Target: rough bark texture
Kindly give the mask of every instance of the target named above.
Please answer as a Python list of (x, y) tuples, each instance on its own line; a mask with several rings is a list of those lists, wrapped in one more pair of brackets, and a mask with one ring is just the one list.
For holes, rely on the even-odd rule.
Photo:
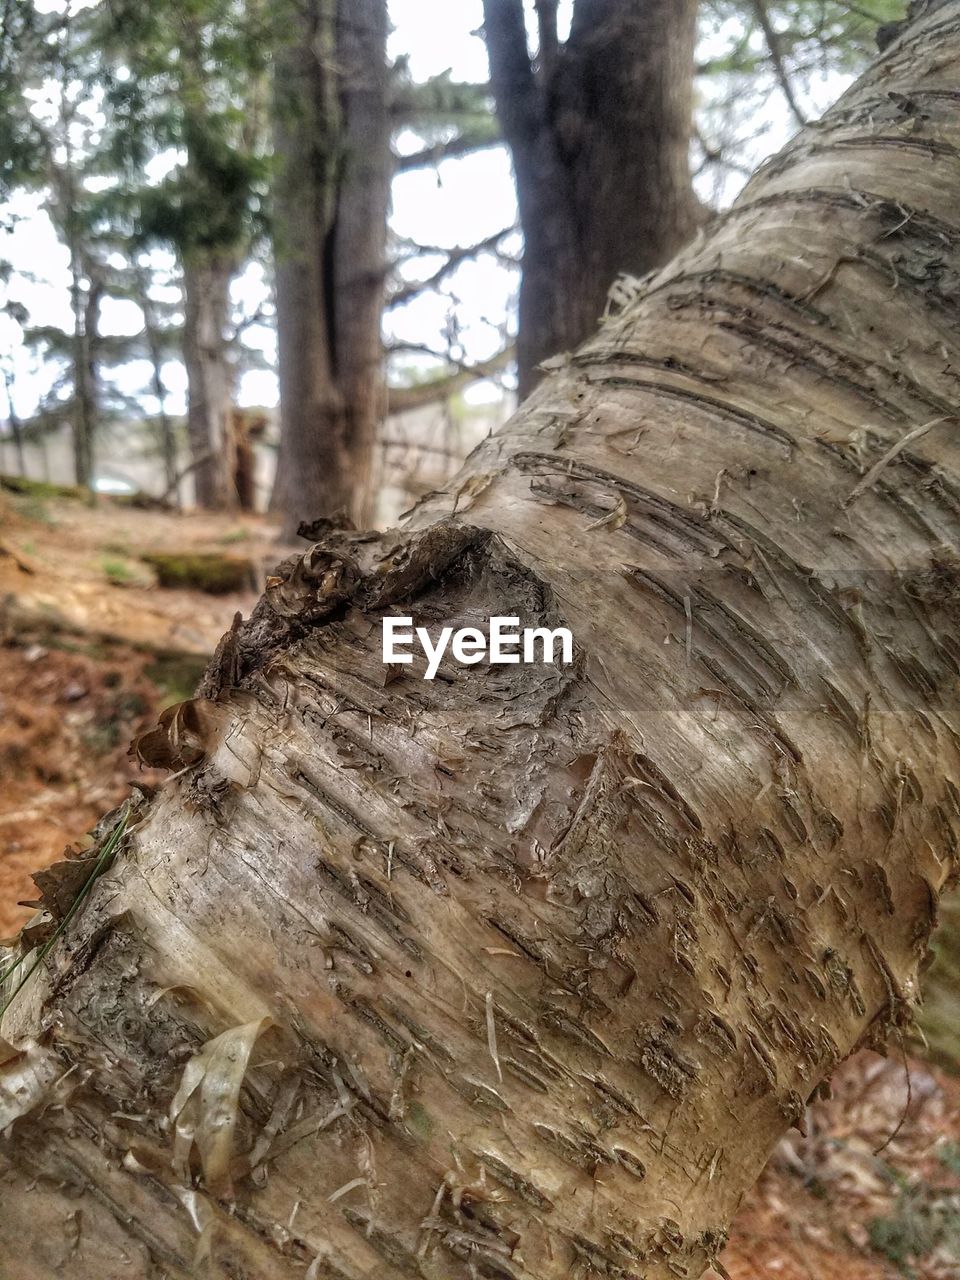
[(386, 59), (387, 14), (384, 0), (310, 0), (297, 24), (296, 40), (278, 62), (275, 146), (281, 164), (276, 193), (276, 276), (281, 412), (281, 442), (275, 502), (291, 535), (303, 520), (346, 514), (361, 525), (369, 518), (371, 472), (377, 426), (385, 406), (380, 328), (385, 276), (386, 222), (391, 178), (389, 80)]
[[(251, 621), (225, 637), (198, 701), (170, 711), (140, 751), (180, 772), (131, 818), (122, 852), (4, 1020), (2, 1196), (0, 1259), (16, 1258), (16, 1278), (191, 1275), (198, 1258), (216, 1277), (693, 1279), (717, 1252), (740, 1198), (821, 1079), (855, 1046), (896, 1036), (911, 1016), (939, 890), (953, 875), (960, 806), (958, 381), (960, 277), (960, 2), (914, 24), (830, 114), (766, 166), (708, 236), (653, 279), (473, 457), (452, 492), (431, 500), (402, 534), (334, 535), (278, 570)], [(380, 664), (380, 615), (404, 611), (424, 625), (482, 624), (491, 613), (571, 626), (579, 651), (572, 667), (443, 666), (434, 683)], [(62, 915), (76, 862), (42, 880), (47, 907)]]
[(188, 383), (187, 427), (197, 502), (202, 508), (229, 509), (236, 505), (234, 478), (236, 467), (236, 446), (231, 428), (233, 377), (227, 337), (231, 283), (237, 264), (229, 253), (198, 253), (187, 255), (183, 265), (184, 297), (183, 353)]
[(620, 272), (641, 275), (661, 265), (691, 237), (699, 220), (699, 207), (692, 190), (689, 162), (697, 1), (686, 0), (576, 0), (569, 39), (561, 45), (556, 40), (556, 3), (539, 3), (540, 49), (535, 69), (528, 53), (522, 0), (484, 0), (485, 31), (498, 116), (513, 159), (524, 244), (517, 347), (520, 393), (524, 397), (539, 379), (538, 364), (561, 351), (571, 351), (593, 332), (604, 311), (608, 290)]

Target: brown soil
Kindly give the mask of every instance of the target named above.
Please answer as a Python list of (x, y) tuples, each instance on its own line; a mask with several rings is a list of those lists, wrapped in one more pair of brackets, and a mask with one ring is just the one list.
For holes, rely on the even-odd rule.
[(960, 1275), (960, 1082), (917, 1060), (887, 1060), (865, 1051), (843, 1065), (832, 1080), (832, 1097), (808, 1109), (806, 1138), (794, 1130), (783, 1140), (738, 1215), (721, 1263), (734, 1280), (896, 1280), (905, 1276), (920, 1280), (956, 1280)]
[(37, 897), (29, 873), (60, 857), (66, 845), (79, 839), (106, 813), (121, 801), (131, 782), (141, 774), (125, 754), (132, 735), (151, 725), (165, 695), (145, 674), (151, 657), (116, 646), (102, 646), (92, 654), (34, 645), (0, 648), (0, 938), (13, 934), (30, 913), (16, 903)]
[(52, 861), (122, 799), (131, 781), (148, 778), (125, 755), (132, 736), (150, 726), (163, 705), (189, 697), (206, 661), (237, 610), (249, 613), (258, 593), (253, 587), (215, 596), (199, 590), (160, 588), (146, 558), (149, 554), (222, 555), (253, 564), (257, 580), (287, 552), (276, 541), (275, 529), (262, 519), (151, 511), (30, 494), (23, 496), (0, 495), (0, 938), (16, 930), (29, 913), (16, 903), (35, 897), (29, 874)]
[[(288, 551), (277, 543), (276, 529), (261, 517), (245, 515), (237, 518), (208, 514), (140, 510), (101, 502), (93, 508), (84, 502), (4, 495), (0, 499), (0, 619), (16, 630), (47, 625), (120, 640), (139, 647), (209, 654), (237, 611), (250, 612), (267, 573)], [(252, 578), (244, 590), (215, 595), (187, 588), (158, 588), (156, 572), (146, 559), (153, 555), (217, 555), (251, 564)]]

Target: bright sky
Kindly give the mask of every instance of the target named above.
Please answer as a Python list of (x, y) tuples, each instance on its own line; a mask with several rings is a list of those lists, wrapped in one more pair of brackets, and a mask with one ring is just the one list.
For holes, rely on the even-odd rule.
[[(514, 223), (517, 214), (508, 157), (500, 147), (398, 176), (394, 184), (392, 228), (397, 236), (423, 244), (450, 247), (475, 243)], [(454, 297), (459, 325), (456, 335), (466, 359), (484, 359), (500, 348), (516, 285), (516, 275), (489, 257), (463, 264), (446, 282), (447, 298), (429, 293), (386, 315), (386, 339), (444, 349)], [(407, 55), (413, 77), (419, 80), (448, 71), (454, 80), (481, 81), (487, 76), (486, 51), (478, 31), (482, 21), (481, 0), (391, 0), (391, 56)], [(18, 220), (1, 253), (16, 269), (8, 288), (8, 296), (27, 305), (31, 324), (69, 327), (68, 257), (36, 195), (22, 195), (10, 208)], [(15, 404), (22, 417), (30, 414), (51, 378), (38, 357), (21, 346), (19, 326), (0, 313), (0, 350), (13, 354), (16, 377)], [(752, 163), (781, 146), (792, 130), (781, 101), (773, 97), (762, 134), (750, 145)], [(136, 305), (108, 299), (101, 310), (103, 333), (135, 335), (143, 323)], [(274, 405), (277, 399), (276, 379), (271, 370), (253, 370), (243, 376), (239, 398), (243, 404)], [(236, 284), (235, 301), (248, 314), (254, 313), (268, 291), (261, 268), (253, 265)], [(184, 410), (185, 378), (181, 364), (171, 361), (164, 371), (170, 412)], [(140, 395), (150, 376), (146, 362), (133, 362), (116, 375), (116, 384), (127, 394)], [(834, 75), (812, 87), (812, 108), (820, 109), (840, 92), (845, 81)], [(246, 340), (273, 360), (275, 344), (272, 329), (261, 326), (249, 329)], [(400, 271), (406, 278), (425, 278), (442, 263), (442, 257), (418, 259)], [(489, 384), (476, 386), (471, 397), (479, 401), (496, 393)], [(724, 203), (731, 199), (740, 180), (728, 180), (721, 194)], [(417, 149), (415, 137), (400, 135), (400, 150)], [(172, 271), (172, 258), (157, 254), (155, 262)], [(47, 9), (62, 9), (62, 0), (42, 0)], [(560, 24), (569, 19), (570, 0), (564, 0)], [(155, 413), (156, 403), (142, 396), (145, 410)], [(717, 193), (711, 189), (701, 194), (715, 201)], [(516, 253), (518, 239), (503, 246)], [(75, 9), (90, 0), (73, 0)]]

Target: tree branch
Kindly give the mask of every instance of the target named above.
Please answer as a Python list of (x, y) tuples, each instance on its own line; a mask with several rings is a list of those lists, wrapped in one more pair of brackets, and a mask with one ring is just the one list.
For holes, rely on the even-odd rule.
[(765, 0), (753, 0), (753, 8), (767, 44), (776, 77), (791, 112), (801, 129), (807, 124), (806, 118), (796, 99), (791, 81), (782, 56), (779, 38), (772, 25), (766, 6)]
[(428, 122), (453, 124), (459, 121), (474, 121), (479, 117), (492, 117), (491, 103), (492, 95), (489, 83), (456, 82), (450, 79), (449, 73), (445, 73), (420, 83), (401, 83), (394, 92), (391, 111), (396, 123), (416, 125)]
[(522, 0), (483, 0), (484, 28), (490, 71), (490, 78), (503, 133), (513, 152), (515, 163), (519, 154), (528, 150), (539, 132), (541, 121), (541, 101), (529, 54)]
[(490, 128), (464, 130), (451, 139), (433, 144), (413, 153), (396, 156), (396, 172), (407, 172), (420, 168), (435, 166), (445, 159), (456, 158), (500, 145), (501, 139), (492, 119)]
[(161, 497), (160, 502), (166, 504), (174, 498), (182, 481), (216, 457), (216, 450), (211, 449), (204, 452), (194, 458), (181, 469), (177, 473), (169, 482)]
[[(387, 391), (389, 413), (403, 412), (446, 400), (473, 383), (503, 372), (515, 359), (515, 345), (510, 344), (488, 360), (471, 365), (464, 365), (454, 371), (422, 384), (405, 387), (389, 387)], [(403, 350), (417, 350), (449, 362), (449, 357), (438, 352), (404, 343)]]
[(517, 230), (516, 226), (512, 225), (473, 245), (462, 247), (455, 247), (449, 250), (437, 249), (432, 252), (446, 253), (446, 260), (433, 274), (423, 280), (404, 283), (389, 295), (385, 304), (388, 309), (403, 305), (425, 291), (436, 287), (465, 261), (475, 257), (484, 252), (496, 251), (501, 241), (510, 234)]

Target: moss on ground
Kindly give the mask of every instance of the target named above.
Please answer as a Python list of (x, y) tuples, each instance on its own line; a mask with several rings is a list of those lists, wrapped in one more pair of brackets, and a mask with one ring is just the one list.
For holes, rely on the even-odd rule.
[(195, 589), (211, 594), (223, 594), (252, 589), (256, 584), (256, 575), (252, 563), (247, 559), (214, 553), (189, 552), (185, 553), (143, 553), (140, 558), (154, 569), (160, 587)]
[(12, 494), (37, 500), (58, 499), (89, 500), (91, 495), (89, 490), (81, 486), (56, 484), (50, 482), (33, 480), (26, 477), (0, 474), (0, 488)]
[[(912, 1184), (887, 1166), (888, 1176), (900, 1185), (899, 1195), (890, 1213), (873, 1219), (867, 1224), (871, 1247), (885, 1258), (900, 1274), (913, 1280), (932, 1274), (927, 1264), (935, 1261), (944, 1268), (935, 1274), (956, 1275), (960, 1266), (960, 1196), (954, 1187), (931, 1185), (922, 1180)], [(949, 1168), (951, 1156), (947, 1154), (944, 1164)]]
[(174, 652), (158, 653), (144, 669), (144, 674), (160, 690), (163, 697), (163, 706), (187, 700), (192, 697), (209, 661), (208, 657)]

